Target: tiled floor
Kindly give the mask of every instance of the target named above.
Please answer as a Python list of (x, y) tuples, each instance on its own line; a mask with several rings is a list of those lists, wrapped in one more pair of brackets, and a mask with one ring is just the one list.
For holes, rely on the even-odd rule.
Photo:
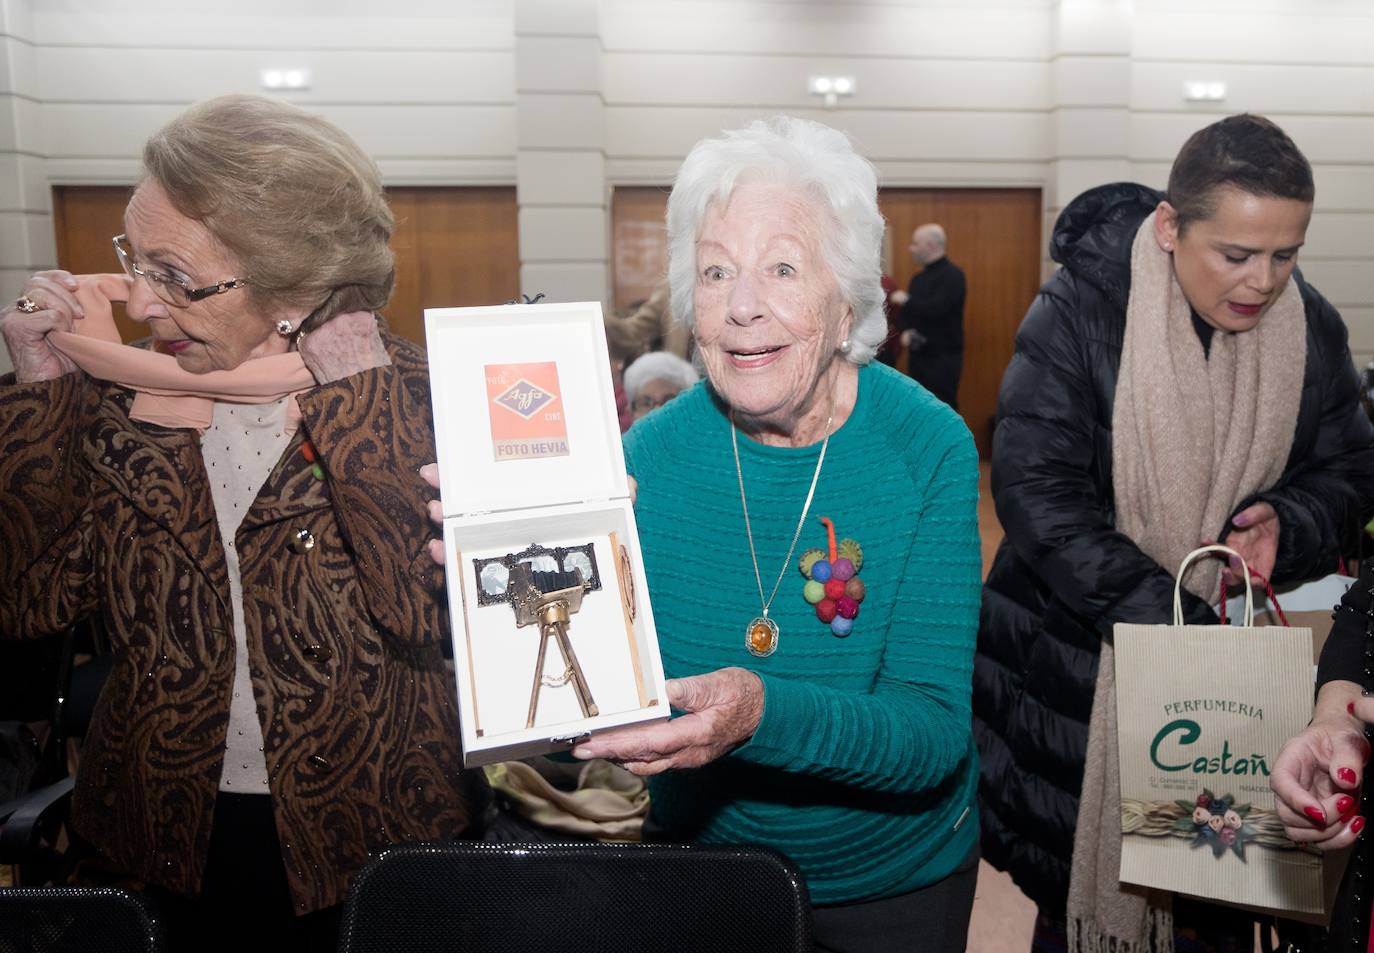
[[(1035, 910), (1034, 905), (1022, 895), (1008, 876), (983, 863), (980, 868), (967, 949), (969, 953), (1026, 953), (1029, 949)], [(990, 488), (988, 465), (984, 463), (981, 470), (979, 510), (979, 521), (985, 574), (990, 566), (993, 555), (1003, 535), (994, 510)]]

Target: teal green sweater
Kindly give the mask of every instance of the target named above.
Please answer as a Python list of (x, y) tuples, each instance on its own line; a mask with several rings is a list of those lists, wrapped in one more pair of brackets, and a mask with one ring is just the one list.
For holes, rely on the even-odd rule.
[[(813, 903), (830, 904), (896, 895), (933, 883), (949, 875), (977, 841), (977, 754), (971, 738), (970, 690), (980, 595), (976, 451), (958, 415), (903, 375), (876, 363), (860, 370), (857, 406), (831, 439), (809, 518), (770, 612), (781, 631), (776, 653), (756, 659), (745, 648), (746, 627), (761, 610), (741, 509), (728, 420), (703, 382), (640, 421), (625, 436), (628, 469), (638, 482), (636, 514), (666, 674), (673, 678), (739, 665), (760, 675), (765, 693), (763, 717), (752, 739), (730, 755), (698, 770), (670, 772), (651, 781), (653, 818), (683, 839), (768, 845), (794, 858), (807, 879)], [(765, 594), (771, 590), (797, 524), (820, 447), (772, 448), (740, 435), (741, 462)], [(821, 515), (833, 519), (839, 538), (855, 538), (864, 550), (861, 578), (867, 590), (850, 636), (838, 638), (803, 598), (798, 558), (806, 548), (827, 546)]]

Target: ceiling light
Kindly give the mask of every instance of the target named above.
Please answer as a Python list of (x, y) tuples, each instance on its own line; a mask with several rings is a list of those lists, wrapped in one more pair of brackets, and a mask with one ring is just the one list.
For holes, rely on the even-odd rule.
[(1189, 101), (1222, 101), (1226, 99), (1227, 89), (1226, 83), (1221, 81), (1186, 81), (1184, 85), (1184, 100)]
[(305, 90), (311, 87), (311, 72), (303, 68), (272, 68), (263, 70), (260, 75), (260, 85), (266, 89), (274, 89)]
[(807, 89), (809, 94), (823, 97), (826, 106), (831, 107), (835, 106), (840, 96), (850, 96), (856, 92), (857, 84), (853, 76), (828, 76), (814, 75), (808, 78)]

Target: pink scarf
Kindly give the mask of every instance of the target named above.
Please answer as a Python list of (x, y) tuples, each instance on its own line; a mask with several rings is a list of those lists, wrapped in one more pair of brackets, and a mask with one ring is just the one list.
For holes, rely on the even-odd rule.
[[(137, 393), (130, 412), (130, 418), (170, 428), (192, 428), (203, 431), (210, 426), (215, 401), (260, 405), (316, 387), (316, 382), (297, 351), (249, 360), (232, 369), (198, 374), (181, 369), (174, 356), (123, 344), (113, 318), (111, 302), (128, 300), (132, 280), (123, 275), (80, 275), (75, 293), (84, 310), (84, 318), (76, 322), (74, 333), (53, 331), (47, 336), (51, 344), (90, 376), (134, 389)], [(287, 409), (286, 428), (293, 433), (300, 419), (300, 409), (293, 398)]]

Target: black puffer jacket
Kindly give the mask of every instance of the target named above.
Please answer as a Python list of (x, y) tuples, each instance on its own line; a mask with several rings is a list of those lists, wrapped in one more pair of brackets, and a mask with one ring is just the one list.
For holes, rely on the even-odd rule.
[[(1112, 415), (1129, 292), (1131, 243), (1141, 222), (1157, 206), (1161, 195), (1142, 186), (1124, 183), (1099, 187), (1078, 197), (1059, 215), (1050, 253), (1063, 267), (1043, 286), (1018, 331), (1015, 354), (1002, 382), (993, 450), (992, 485), (997, 512), (1006, 534), (985, 585), (974, 677), (975, 734), (982, 754), (981, 799), (984, 858), (1011, 874), (1023, 891), (1053, 916), (1063, 914), (1100, 642), (1118, 621), (1167, 623), (1172, 614), (1173, 576), (1115, 528), (1112, 476)], [(1334, 570), (1339, 550), (1352, 551), (1374, 503), (1374, 432), (1359, 406), (1357, 380), (1340, 314), (1295, 272), (1307, 317), (1307, 355), (1299, 415), (1288, 465), (1278, 485), (1257, 497), (1274, 505), (1281, 523), (1275, 582), (1313, 578)], [(1217, 617), (1205, 603), (1185, 593), (1185, 614), (1190, 622), (1215, 623)]]

